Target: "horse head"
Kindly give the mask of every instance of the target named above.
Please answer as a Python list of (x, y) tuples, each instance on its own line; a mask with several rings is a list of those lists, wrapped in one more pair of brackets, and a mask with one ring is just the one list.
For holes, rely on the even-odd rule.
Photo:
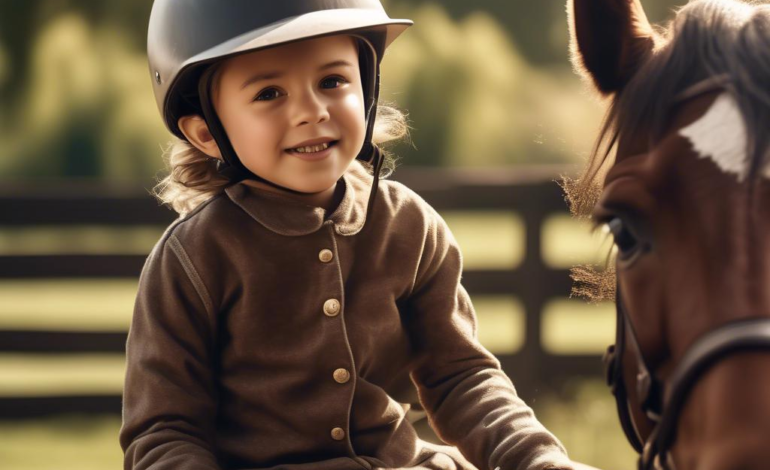
[[(714, 469), (767, 469), (770, 453), (770, 161), (770, 5), (729, 0), (694, 0), (680, 9), (665, 29), (650, 25), (639, 0), (569, 0), (573, 63), (610, 102), (607, 117), (594, 153), (581, 179), (567, 189), (575, 207), (609, 230), (615, 241), (616, 257), (613, 283), (617, 283), (618, 339), (610, 355), (610, 373), (624, 428), (633, 446), (642, 454), (640, 468)], [(601, 191), (591, 191), (599, 183)]]

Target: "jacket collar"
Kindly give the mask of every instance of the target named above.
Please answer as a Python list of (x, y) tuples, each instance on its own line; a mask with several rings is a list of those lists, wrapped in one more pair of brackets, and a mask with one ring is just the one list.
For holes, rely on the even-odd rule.
[(340, 235), (348, 236), (357, 234), (363, 227), (366, 220), (367, 207), (372, 181), (372, 177), (358, 161), (354, 161), (340, 180), (344, 187), (344, 195), (337, 209), (328, 218), (324, 209), (307, 205), (279, 194), (251, 186), (241, 182), (227, 188), (225, 192), (230, 199), (264, 227), (278, 234), (288, 236), (298, 236), (310, 234), (319, 230), (327, 220), (334, 224), (335, 231)]

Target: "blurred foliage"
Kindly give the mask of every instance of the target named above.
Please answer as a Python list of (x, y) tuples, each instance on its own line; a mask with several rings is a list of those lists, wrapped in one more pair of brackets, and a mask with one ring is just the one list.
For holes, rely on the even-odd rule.
[[(391, 16), (413, 18), (417, 24), (396, 43), (385, 60), (383, 98), (411, 112), (414, 146), (400, 145), (396, 150), (406, 165), (490, 165), (570, 161), (588, 151), (602, 108), (570, 70), (566, 54), (568, 38), (563, 2), (535, 2), (436, 0), (385, 0)], [(152, 0), (31, 0), (0, 2), (0, 178), (98, 177), (110, 180), (146, 180), (162, 169), (161, 150), (170, 137), (160, 121), (152, 94), (145, 53), (146, 26)], [(654, 20), (663, 19), (673, 0), (646, 0), (647, 9)]]
[(537, 163), (566, 161), (589, 147), (601, 116), (596, 101), (585, 95), (581, 81), (566, 67), (536, 68), (525, 61), (498, 22), (489, 13), (477, 12), (458, 22), (452, 20), (443, 9), (433, 3), (412, 10), (409, 16), (415, 20), (416, 26), (395, 43), (384, 60), (383, 75), (384, 99), (392, 98), (409, 111), (414, 128), (413, 137), (416, 149), (401, 148), (397, 153), (404, 157), (405, 164), (442, 165), (496, 165), (516, 163)]
[[(0, 150), (0, 175), (14, 177), (102, 176), (111, 179), (137, 178), (153, 174), (159, 162), (160, 143), (167, 140), (165, 131), (159, 124), (141, 43), (125, 32), (130, 24), (139, 29), (138, 14), (133, 16), (128, 2), (52, 1), (44, 2), (14, 3), (19, 11), (37, 6), (36, 15), (23, 16), (28, 22), (26, 30), (35, 32), (21, 41), (3, 38), (3, 45), (15, 44), (5, 56), (18, 59), (5, 68), (19, 71), (2, 89), (10, 92), (3, 96), (2, 143)], [(138, 21), (118, 27), (121, 18), (134, 18)], [(122, 7), (123, 12), (107, 9), (103, 3)]]
[[(455, 21), (461, 21), (480, 12), (484, 12), (495, 20), (503, 28), (509, 40), (517, 45), (527, 62), (539, 65), (558, 63), (565, 64), (568, 58), (568, 51), (566, 47), (568, 40), (565, 0), (545, 1), (505, 0), (486, 0), (471, 2), (464, 0), (383, 0), (391, 16), (405, 16), (411, 9), (425, 5), (439, 5)], [(672, 9), (677, 5), (685, 4), (688, 0), (642, 0), (650, 21), (660, 23), (670, 18)], [(423, 22), (415, 25), (423, 28)]]

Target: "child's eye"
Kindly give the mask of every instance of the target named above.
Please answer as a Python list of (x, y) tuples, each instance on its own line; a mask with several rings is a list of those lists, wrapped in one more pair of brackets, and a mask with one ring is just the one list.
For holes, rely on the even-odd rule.
[(270, 101), (276, 99), (282, 95), (279, 90), (275, 88), (270, 88), (260, 92), (255, 99), (255, 101)]
[(324, 79), (321, 83), (321, 87), (325, 89), (331, 89), (338, 88), (347, 83), (349, 83), (344, 78), (337, 76), (333, 77), (329, 77)]

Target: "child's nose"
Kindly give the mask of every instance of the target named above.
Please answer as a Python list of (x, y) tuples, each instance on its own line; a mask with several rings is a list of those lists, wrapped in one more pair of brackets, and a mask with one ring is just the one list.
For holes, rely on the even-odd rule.
[(294, 117), (294, 122), (296, 126), (321, 123), (329, 120), (330, 116), (327, 107), (322, 98), (312, 91), (308, 91), (297, 99)]

